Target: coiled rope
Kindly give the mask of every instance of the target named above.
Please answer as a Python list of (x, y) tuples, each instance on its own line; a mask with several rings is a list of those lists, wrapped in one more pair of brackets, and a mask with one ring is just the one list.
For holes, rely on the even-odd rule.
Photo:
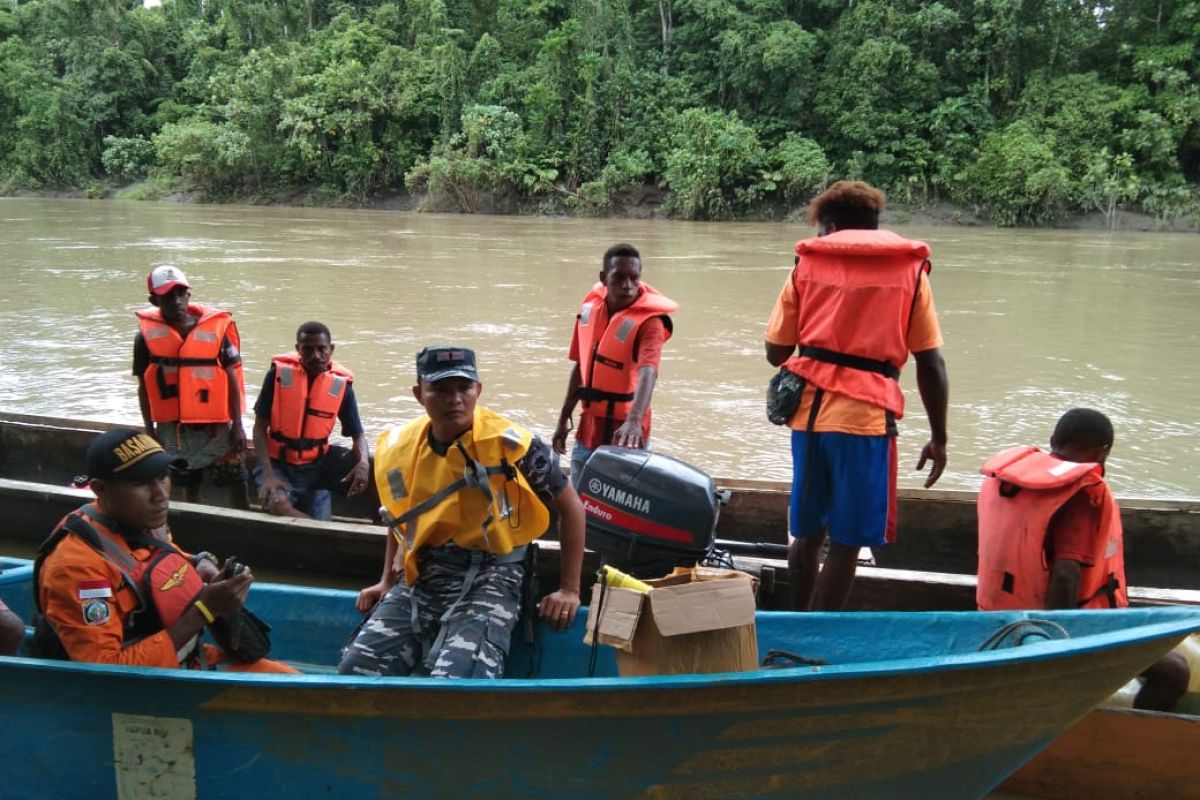
[(1016, 647), (1026, 644), (1029, 638), (1038, 638), (1044, 640), (1066, 639), (1071, 638), (1069, 634), (1060, 624), (1047, 620), (1021, 620), (1006, 624), (989, 636), (979, 648), (980, 651), (991, 650), (996, 650), (1006, 647)]

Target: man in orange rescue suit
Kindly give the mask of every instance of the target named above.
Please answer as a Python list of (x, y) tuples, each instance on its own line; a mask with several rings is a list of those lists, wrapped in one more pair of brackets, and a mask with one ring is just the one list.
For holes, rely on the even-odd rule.
[(139, 381), (138, 396), (145, 430), (185, 463), (174, 471), (174, 484), (183, 488), (187, 502), (200, 502), (204, 473), (207, 469), (215, 486), (228, 488), (233, 506), (248, 508), (245, 486), (247, 475), (242, 463), (245, 437), (241, 416), (245, 401), (239, 334), (229, 312), (191, 303), (191, 287), (181, 270), (169, 264), (153, 268), (147, 279), (151, 308), (136, 312), (140, 329), (134, 344), (133, 373)]
[(87, 450), (87, 470), (96, 500), (65, 516), (39, 550), (34, 570), (34, 593), (38, 609), (34, 642), (38, 655), (85, 662), (139, 666), (210, 668), (256, 672), (296, 672), (289, 666), (265, 659), (247, 664), (230, 662), (216, 646), (199, 644), (204, 628), (220, 617), (238, 613), (254, 580), (249, 570), (222, 579), (211, 554), (186, 555), (172, 543), (166, 529), (170, 492), (170, 469), (178, 462), (146, 433), (118, 428), (96, 438)]
[[(353, 387), (354, 374), (332, 358), (335, 349), (328, 326), (311, 320), (297, 329), (295, 352), (274, 356), (255, 405), (254, 439), (258, 464), (254, 477), (263, 507), (272, 514), (330, 520), (330, 490), (353, 496), (367, 490), (369, 474), (368, 453)], [(351, 449), (328, 442), (337, 420), (341, 421), (343, 435), (352, 438)]]
[[(817, 236), (797, 242), (795, 265), (772, 310), (765, 337), (766, 360), (785, 369), (776, 378), (790, 380), (793, 402), (774, 419), (790, 424), (793, 473), (789, 520), (789, 571), (795, 609), (842, 610), (851, 588), (861, 547), (881, 547), (896, 540), (896, 422), (903, 414), (904, 398), (897, 380), (910, 352), (915, 354), (918, 384), (931, 432), (916, 468), (932, 463), (925, 487), (933, 485), (943, 472), (946, 459), (947, 374), (940, 350), (942, 340), (928, 278), (930, 247), (878, 227), (884, 193), (860, 181), (839, 181), (813, 200), (808, 209), (809, 222), (819, 227)], [(831, 543), (823, 567), (819, 558), (827, 535)]]
[[(1104, 465), (1115, 438), (1112, 424), (1105, 415), (1092, 409), (1076, 408), (1061, 416), (1051, 437), (1049, 454), (1033, 446), (1012, 447), (989, 459), (980, 470), (986, 477), (977, 501), (979, 546), (977, 604), (983, 611), (1125, 607), (1129, 605), (1123, 557), (1123, 531), (1119, 508), (1104, 479)], [(1174, 651), (1153, 664), (1142, 676), (1145, 682), (1133, 702), (1136, 708), (1170, 711), (1188, 689), (1189, 665), (1184, 655)]]
[(574, 362), (552, 446), (557, 453), (565, 455), (575, 405), (582, 401), (582, 410), (570, 461), (571, 479), (577, 487), (585, 462), (596, 447), (607, 444), (633, 448), (647, 448), (651, 429), (651, 398), (657, 377), (662, 347), (673, 331), (669, 315), (680, 306), (641, 280), (642, 266), (638, 251), (629, 244), (611, 246), (604, 255), (598, 282), (584, 298), (576, 322), (568, 358)]

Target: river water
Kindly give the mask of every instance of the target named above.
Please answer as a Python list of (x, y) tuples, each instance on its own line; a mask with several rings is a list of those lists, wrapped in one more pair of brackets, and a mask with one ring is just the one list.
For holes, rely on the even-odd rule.
[[(316, 318), (332, 328), (338, 358), (355, 372), (362, 414), (370, 436), (420, 413), (411, 393), (414, 354), (424, 344), (453, 341), (479, 352), (485, 403), (549, 438), (570, 372), (566, 357), (576, 306), (598, 273), (601, 254), (611, 244), (627, 240), (643, 252), (644, 279), (681, 303), (654, 397), (653, 447), (723, 477), (785, 480), (791, 475), (787, 432), (765, 421), (763, 391), (773, 371), (762, 356), (765, 319), (792, 263), (792, 244), (811, 232), (805, 225), (494, 217), (288, 208), (0, 198), (0, 411), (133, 422), (140, 421), (130, 362), (136, 310), (146, 302), (145, 276), (152, 264), (169, 261), (184, 269), (192, 284), (194, 301), (232, 309), (242, 334), (249, 402), (253, 402), (271, 355), (290, 350), (298, 324)], [(897, 226), (899, 233), (928, 241), (933, 249), (933, 280), (951, 383), (950, 464), (938, 488), (974, 489), (978, 467), (988, 456), (1012, 443), (1045, 443), (1060, 412), (1085, 404), (1109, 413), (1118, 431), (1108, 473), (1118, 494), (1140, 496), (1200, 496), (1200, 359), (1200, 238), (1184, 235)], [(900, 424), (901, 486), (919, 486), (923, 478), (912, 469), (927, 432), (910, 363), (903, 376), (910, 412)]]

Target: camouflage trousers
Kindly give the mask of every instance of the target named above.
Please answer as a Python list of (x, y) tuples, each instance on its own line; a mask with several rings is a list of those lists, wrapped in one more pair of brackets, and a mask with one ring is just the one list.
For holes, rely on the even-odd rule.
[(501, 564), (493, 554), (462, 549), (452, 544), (428, 550), (420, 557), (420, 576), (412, 587), (397, 583), (383, 598), (343, 652), (338, 671), (343, 674), (400, 676), (425, 673), (433, 677), (492, 678), (503, 676), (511, 636), (519, 618), (524, 568), (522, 561)]

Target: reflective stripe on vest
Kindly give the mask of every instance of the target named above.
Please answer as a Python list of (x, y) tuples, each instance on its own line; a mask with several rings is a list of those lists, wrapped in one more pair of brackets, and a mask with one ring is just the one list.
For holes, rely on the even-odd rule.
[(979, 561), (976, 605), (982, 610), (1029, 610), (1046, 608), (1051, 566), (1046, 559), (1046, 538), (1053, 514), (1082, 490), (1100, 509), (1100, 521), (1089, 559), (1092, 565), (1082, 567), (1077, 606), (1085, 608), (1127, 607), (1128, 603), (1123, 556), (1123, 536), (1119, 509), (1102, 477), (1102, 469), (1099, 464), (1067, 462), (1030, 446), (1010, 448), (987, 461), (981, 471), (987, 477), (978, 497), (978, 531)]

